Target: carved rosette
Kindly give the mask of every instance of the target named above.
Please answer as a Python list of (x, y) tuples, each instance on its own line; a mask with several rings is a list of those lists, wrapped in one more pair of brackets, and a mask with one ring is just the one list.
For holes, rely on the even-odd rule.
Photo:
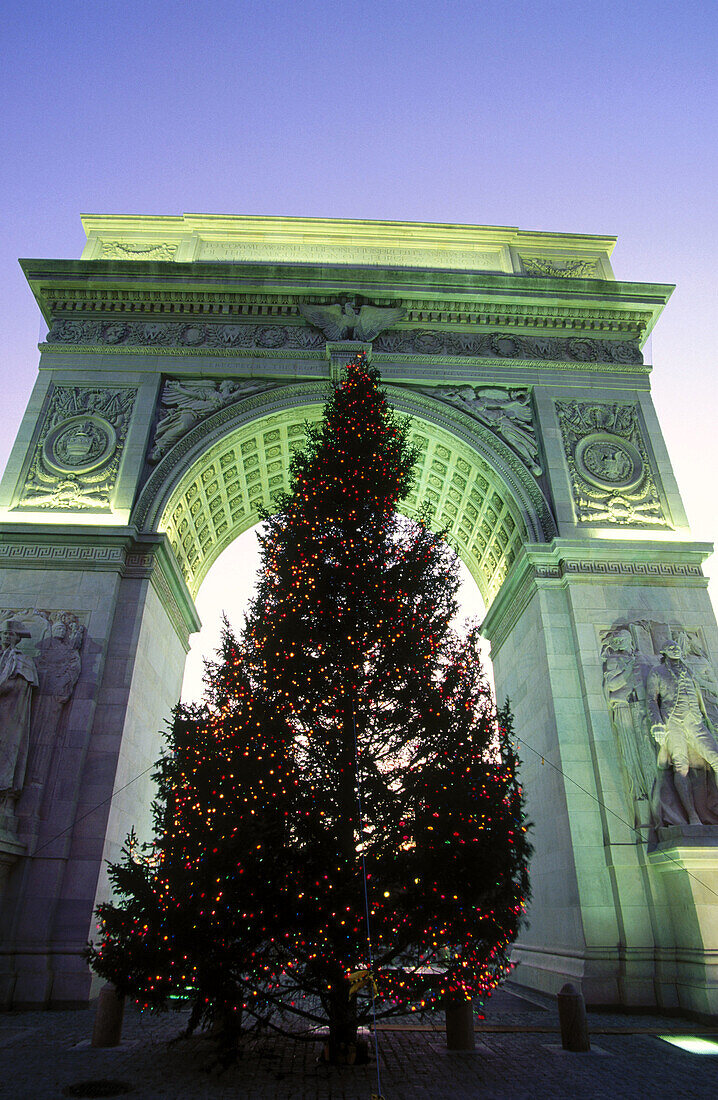
[(669, 526), (640, 427), (635, 405), (571, 402), (557, 401), (556, 405), (570, 477), (577, 522), (605, 526), (636, 527), (662, 527)]
[(57, 386), (52, 390), (25, 482), (14, 505), (15, 509), (109, 511), (110, 504), (136, 393), (135, 387)]

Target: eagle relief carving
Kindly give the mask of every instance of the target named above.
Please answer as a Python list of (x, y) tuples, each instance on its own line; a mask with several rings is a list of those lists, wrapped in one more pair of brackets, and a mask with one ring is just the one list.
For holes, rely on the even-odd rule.
[(321, 331), (328, 341), (350, 341), (369, 342), (406, 315), (406, 307), (380, 307), (369, 305), (361, 305), (358, 309), (355, 300), (351, 299), (328, 305), (299, 304), (299, 312), (309, 324)]

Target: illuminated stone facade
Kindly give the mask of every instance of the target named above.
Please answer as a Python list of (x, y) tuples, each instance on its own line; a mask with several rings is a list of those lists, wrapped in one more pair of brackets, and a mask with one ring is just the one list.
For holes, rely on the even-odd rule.
[[(344, 362), (362, 348), (380, 369), (392, 403), (409, 417), (420, 462), (407, 513), (427, 507), (449, 534), (483, 594), (498, 693), (511, 698), (523, 751), (529, 817), (535, 822), (531, 925), (516, 950), (518, 981), (553, 992), (572, 979), (593, 1003), (679, 1006), (700, 1012), (718, 1012), (718, 929), (686, 870), (716, 887), (714, 825), (659, 828), (636, 793), (639, 755), (628, 742), (646, 728), (629, 690), (607, 688), (638, 656), (648, 621), (653, 641), (645, 661), (659, 662), (658, 638), (691, 638), (691, 661), (708, 685), (718, 643), (701, 564), (710, 548), (692, 542), (652, 403), (642, 348), (673, 288), (615, 281), (609, 261), (614, 239), (489, 227), (186, 215), (166, 218), (86, 217), (87, 247), (78, 261), (24, 260), (24, 270), (47, 323), (39, 375), (0, 489), (0, 601), (9, 618), (29, 626), (20, 646), (39, 663), (26, 777), (0, 817), (0, 893), (4, 923), (0, 997), (5, 1004), (83, 1003), (92, 985), (80, 953), (92, 930), (92, 909), (108, 892), (103, 860), (115, 857), (130, 826), (146, 835), (158, 734), (179, 693), (189, 634), (199, 627), (193, 600), (212, 561), (287, 488), (289, 460)], [(52, 686), (65, 666), (74, 676), (69, 693)]]

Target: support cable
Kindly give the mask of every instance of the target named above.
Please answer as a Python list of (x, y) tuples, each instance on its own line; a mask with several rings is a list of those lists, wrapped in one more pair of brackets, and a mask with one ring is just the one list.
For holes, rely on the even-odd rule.
[[(575, 786), (590, 798), (600, 807), (613, 816), (641, 839), (643, 839), (640, 829), (631, 824), (618, 813), (609, 807), (602, 801), (565, 772), (526, 741), (514, 733), (515, 739), (540, 758), (542, 764), (547, 764), (555, 771)], [(711, 893), (718, 897), (718, 892), (690, 871), (677, 859), (665, 851), (661, 854), (676, 864), (690, 877)]]
[(352, 710), (353, 727), (354, 731), (355, 769), (359, 819), (359, 835), (361, 839), (361, 856), (364, 894), (366, 927), (372, 1003), (372, 1010), (374, 1041), (376, 1060), (377, 1090), (377, 1100), (382, 1097), (380, 1071), (378, 1034), (376, 1023), (376, 995), (374, 973), (373, 955), (370, 926), (370, 913), (363, 838), (364, 838), (364, 831), (360, 773), (359, 766), (358, 743), (354, 710)]
[[(523, 738), (514, 733), (515, 740), (537, 756), (543, 764), (547, 764), (565, 780), (571, 783), (600, 807), (619, 821), (642, 840), (641, 831), (569, 775), (560, 767), (547, 758)], [(31, 853), (29, 857), (34, 857), (74, 828), (77, 824), (108, 803), (117, 795), (129, 787), (157, 766), (155, 762), (87, 811), (76, 818), (65, 828), (46, 841)], [(667, 852), (661, 854), (682, 869), (693, 880), (718, 898), (718, 892)], [(369, 950), (371, 960), (371, 942), (369, 938), (369, 917), (365, 862), (362, 850), (362, 860), (365, 879), (365, 901)], [(358, 779), (358, 764), (356, 730), (354, 725), (355, 745), (355, 759), (357, 763), (357, 781)], [(357, 784), (360, 818), (361, 823), (361, 798), (358, 781)]]

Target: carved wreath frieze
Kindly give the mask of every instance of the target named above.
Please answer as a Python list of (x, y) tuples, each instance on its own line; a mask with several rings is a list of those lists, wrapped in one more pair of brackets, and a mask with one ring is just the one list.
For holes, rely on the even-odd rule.
[(197, 424), (223, 407), (237, 402), (247, 397), (275, 388), (277, 383), (253, 380), (232, 381), (168, 379), (164, 384), (158, 410), (158, 416), (148, 460), (152, 463), (159, 462), (169, 450)]
[(406, 331), (392, 331), (382, 334), (374, 343), (374, 352), (434, 355), (469, 356), (485, 358), (518, 359), (536, 359), (579, 362), (604, 362), (629, 365), (643, 363), (641, 352), (636, 342), (581, 338), (535, 337), (503, 332), (485, 333), (457, 332), (433, 330), (410, 330)]
[(135, 387), (56, 386), (51, 392), (50, 401), (41, 424), (40, 435), (31, 459), (27, 475), (14, 507), (24, 509), (108, 510), (110, 503), (136, 393)]
[(502, 439), (535, 476), (539, 476), (542, 471), (530, 390), (524, 387), (512, 388), (464, 385), (456, 386), (416, 387), (421, 393), (449, 404), (469, 415)]
[[(250, 350), (294, 349), (308, 351), (322, 351), (327, 338), (325, 332), (310, 326), (198, 322), (162, 322), (81, 320), (73, 318), (53, 321), (46, 340), (49, 344), (118, 347), (166, 347), (192, 349), (200, 348)], [(546, 360), (586, 363), (598, 362), (629, 366), (643, 363), (640, 347), (635, 340), (604, 340), (580, 337), (566, 338), (500, 332), (480, 332), (420, 329), (380, 331), (373, 338), (374, 352), (435, 356), (467, 356), (484, 358)], [(370, 331), (378, 325), (396, 323), (386, 317), (366, 318), (366, 330), (363, 318), (349, 320), (343, 315), (333, 320), (323, 318), (324, 329), (343, 333), (338, 338), (348, 338), (349, 332)], [(377, 314), (391, 312), (372, 307)]]
[(107, 259), (115, 258), (136, 260), (141, 259), (167, 261), (174, 260), (178, 247), (178, 243), (158, 242), (137, 242), (132, 244), (119, 241), (102, 241), (100, 259)]
[(639, 423), (637, 409), (634, 405), (558, 401), (556, 405), (570, 477), (575, 510), (579, 522), (615, 526), (664, 526), (668, 524)]
[(560, 260), (541, 257), (530, 257), (521, 255), (520, 259), (525, 275), (543, 277), (576, 278), (589, 278), (596, 277), (598, 272), (598, 261), (582, 258)]
[(94, 346), (134, 346), (229, 349), (268, 349), (292, 347), (301, 350), (319, 350), (324, 347), (325, 339), (322, 333), (303, 326), (290, 326), (188, 322), (108, 322), (72, 319), (54, 321), (47, 336), (47, 343), (70, 344), (90, 344)]

